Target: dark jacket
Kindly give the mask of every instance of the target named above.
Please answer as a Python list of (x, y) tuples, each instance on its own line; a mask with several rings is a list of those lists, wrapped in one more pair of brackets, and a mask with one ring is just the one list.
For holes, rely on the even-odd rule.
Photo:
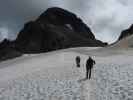
[(91, 58), (89, 58), (86, 63), (86, 67), (87, 69), (91, 69), (95, 63), (95, 61)]

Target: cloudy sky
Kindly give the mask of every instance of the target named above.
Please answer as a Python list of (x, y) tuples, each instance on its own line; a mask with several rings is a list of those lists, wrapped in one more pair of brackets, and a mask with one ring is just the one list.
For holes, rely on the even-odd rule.
[(23, 27), (24, 23), (28, 21), (33, 20), (39, 16), (42, 13), (49, 7), (57, 6), (60, 7), (64, 8), (76, 14), (81, 18), (82, 18), (85, 23), (90, 27), (92, 31), (95, 35), (97, 39), (99, 39), (103, 41), (110, 42), (110, 43), (116, 40), (120, 34), (120, 32), (124, 29), (128, 28), (132, 23), (133, 25), (133, 0), (1, 0), (0, 3), (0, 40), (4, 39), (2, 38), (6, 38), (15, 39), (17, 35), (17, 34)]

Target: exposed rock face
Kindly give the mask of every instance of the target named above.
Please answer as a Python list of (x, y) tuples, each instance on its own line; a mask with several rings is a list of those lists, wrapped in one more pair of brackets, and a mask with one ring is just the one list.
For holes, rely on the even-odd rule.
[(95, 39), (95, 37), (91, 31), (90, 28), (87, 27), (87, 25), (83, 23), (83, 21), (74, 14), (66, 10), (60, 8), (54, 7), (55, 8), (50, 8), (45, 11), (44, 13), (39, 16), (39, 18), (34, 21), (28, 22), (20, 32), (15, 42), (16, 44), (17, 50), (18, 50), (24, 53), (37, 53), (49, 51), (54, 50), (71, 47), (80, 46), (104, 46), (107, 44), (102, 42)]
[(16, 50), (15, 50), (14, 46), (15, 46), (14, 42), (9, 41), (9, 40), (6, 39), (4, 40), (0, 43), (0, 61), (1, 61), (13, 58), (17, 57), (22, 55), (22, 53)]
[(121, 32), (120, 36), (118, 40), (120, 40), (130, 35), (133, 35), (133, 26), (132, 24), (129, 28)]
[(31, 21), (25, 24), (23, 29), (20, 31), (16, 40), (12, 42), (5, 39), (0, 45), (0, 61), (3, 60), (20, 56), (25, 53), (37, 53), (46, 52), (54, 50), (80, 46), (80, 47), (85, 46), (106, 46), (107, 44), (95, 39), (95, 37), (91, 31), (83, 21), (74, 14), (70, 12), (60, 8), (55, 7), (53, 8), (49, 8), (34, 21)]

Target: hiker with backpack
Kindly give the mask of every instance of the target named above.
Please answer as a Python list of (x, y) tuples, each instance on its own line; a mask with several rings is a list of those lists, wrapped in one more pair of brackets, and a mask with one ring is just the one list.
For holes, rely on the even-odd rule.
[(79, 69), (80, 65), (80, 56), (76, 56), (76, 60), (75, 58), (76, 62), (76, 65)]
[[(91, 71), (93, 67), (94, 64), (96, 64), (95, 61), (96, 60), (94, 60), (90, 57), (89, 57), (86, 62), (86, 79), (90, 78), (89, 79), (91, 78)], [(89, 73), (89, 78), (88, 76)]]

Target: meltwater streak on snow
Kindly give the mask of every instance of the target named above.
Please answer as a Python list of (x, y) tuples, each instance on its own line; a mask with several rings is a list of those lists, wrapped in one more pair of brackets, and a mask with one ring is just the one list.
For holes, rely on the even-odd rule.
[[(85, 75), (85, 62), (88, 56), (86, 52), (87, 52), (88, 49), (88, 54), (90, 53), (91, 54), (93, 50), (90, 52), (89, 50), (91, 49), (83, 48), (71, 49), (58, 52), (51, 53), (46, 55), (45, 54), (24, 56), (13, 60), (4, 62), (0, 64), (0, 68), (2, 66), (0, 70), (0, 100), (133, 100), (133, 62), (132, 64), (133, 55), (130, 55), (130, 53), (133, 53), (133, 50), (129, 50), (130, 52), (124, 50), (120, 53), (122, 54), (116, 53), (112, 55), (111, 54), (115, 52), (114, 51), (108, 52), (105, 51), (105, 53), (101, 52), (95, 56), (92, 57), (96, 60), (96, 64), (92, 72), (92, 79), (90, 80), (86, 80), (84, 79)], [(76, 55), (80, 55), (82, 59), (81, 60), (81, 68), (76, 68), (75, 61), (75, 56), (78, 56)], [(108, 56), (104, 55), (108, 54)]]

